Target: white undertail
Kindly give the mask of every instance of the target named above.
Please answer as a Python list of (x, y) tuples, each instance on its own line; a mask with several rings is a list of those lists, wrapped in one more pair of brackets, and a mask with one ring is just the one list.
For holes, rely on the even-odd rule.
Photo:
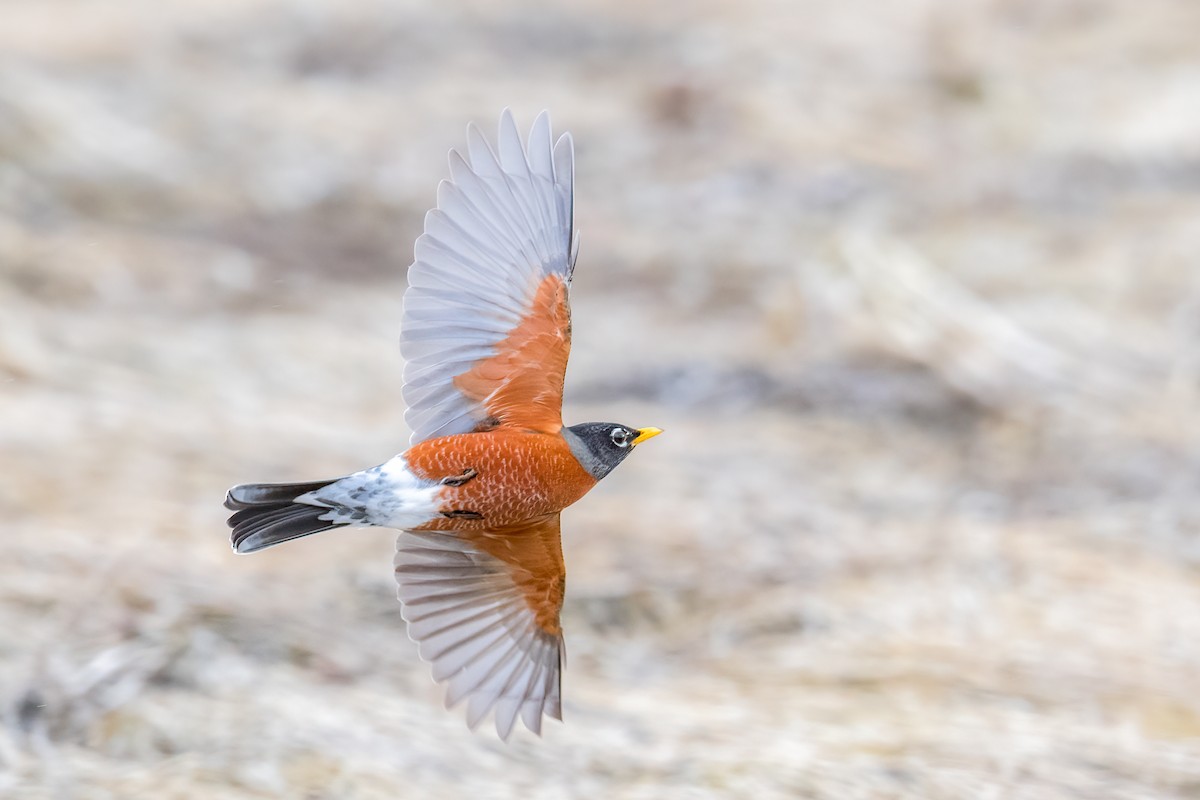
[(423, 479), (412, 473), (404, 456), (397, 455), (386, 463), (348, 476), (321, 488), (298, 496), (294, 502), (330, 509), (318, 519), (336, 524), (386, 527), (400, 529), (415, 528), (439, 516), (439, 493), (442, 488), (440, 483)]

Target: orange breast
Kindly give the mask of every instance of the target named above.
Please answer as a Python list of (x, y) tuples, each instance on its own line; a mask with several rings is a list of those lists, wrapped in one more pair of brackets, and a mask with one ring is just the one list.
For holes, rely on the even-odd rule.
[(501, 428), (486, 432), (461, 434), (428, 440), (417, 444), (404, 454), (412, 471), (425, 479), (439, 481), (460, 476), (469, 468), (477, 474), (461, 486), (446, 486), (441, 490), (442, 512), (465, 512), (482, 515), (477, 519), (464, 514), (427, 523), (422, 529), (481, 529), (523, 522), (542, 515), (555, 513), (575, 502), (594, 486), (596, 481), (579, 463), (560, 434), (540, 434)]

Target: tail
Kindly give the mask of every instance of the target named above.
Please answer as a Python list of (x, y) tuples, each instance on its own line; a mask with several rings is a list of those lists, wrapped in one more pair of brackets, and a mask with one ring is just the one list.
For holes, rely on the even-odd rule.
[(342, 524), (319, 518), (329, 513), (331, 509), (294, 502), (297, 497), (322, 488), (336, 481), (319, 481), (308, 483), (284, 484), (245, 484), (233, 487), (228, 491), (224, 504), (226, 508), (236, 512), (228, 518), (227, 523), (232, 529), (231, 541), (234, 550), (239, 553), (251, 553), (287, 541), (338, 527)]

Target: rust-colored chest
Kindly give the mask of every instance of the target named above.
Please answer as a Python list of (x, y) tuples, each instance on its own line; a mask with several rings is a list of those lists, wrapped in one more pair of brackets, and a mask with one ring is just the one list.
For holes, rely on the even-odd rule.
[(497, 429), (487, 432), (462, 434), (425, 441), (414, 446), (404, 454), (413, 473), (428, 480), (439, 481), (458, 478), (471, 469), (476, 474), (459, 486), (445, 486), (440, 491), (441, 511), (453, 515), (425, 524), (424, 529), (480, 529), (514, 524), (559, 511), (577, 501), (596, 484), (596, 480), (580, 465), (562, 436)]

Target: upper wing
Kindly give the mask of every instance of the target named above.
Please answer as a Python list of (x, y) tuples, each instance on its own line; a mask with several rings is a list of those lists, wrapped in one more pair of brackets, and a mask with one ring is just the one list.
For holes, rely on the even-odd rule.
[(438, 207), (426, 215), (424, 233), (417, 239), (405, 297), (400, 350), (406, 360), (403, 392), (413, 444), (430, 438), (504, 425), (551, 433), (560, 430), (562, 389), (570, 343), (570, 317), (567, 293), (577, 245), (573, 230), (573, 143), (565, 133), (552, 148), (549, 115), (543, 111), (534, 122), (526, 150), (506, 109), (500, 118), (498, 158), (474, 124), (467, 128), (469, 163), (454, 149), (450, 154), (451, 180), (439, 184)]
[(518, 714), (529, 729), (540, 734), (543, 713), (561, 720), (560, 685), (563, 652), (560, 619), (565, 583), (558, 513), (516, 526), (488, 531), (406, 531), (398, 537), (395, 572), (409, 634), (418, 644), (421, 657), (432, 664), (435, 681), (448, 681), (446, 703), (448, 708), (468, 697), (468, 723), (473, 729), (494, 707), (496, 730), (502, 739), (509, 736)]

